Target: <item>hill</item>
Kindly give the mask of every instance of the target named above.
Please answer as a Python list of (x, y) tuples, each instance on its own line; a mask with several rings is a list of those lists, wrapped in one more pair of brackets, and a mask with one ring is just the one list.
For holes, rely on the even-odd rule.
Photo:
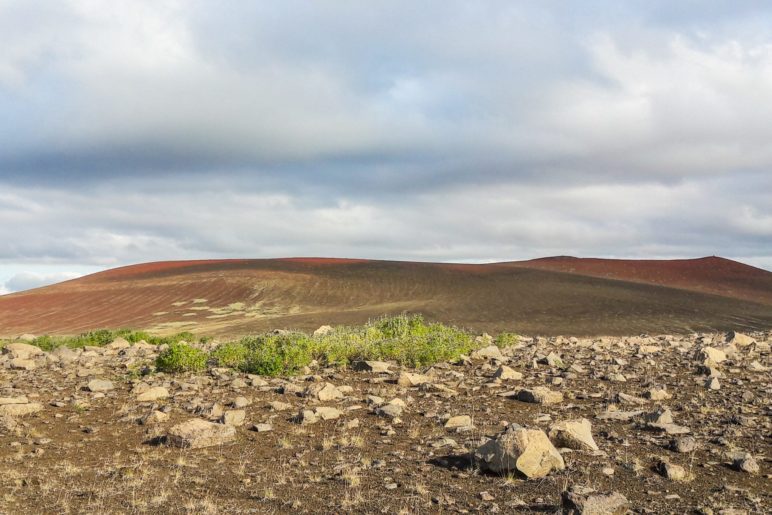
[(354, 324), (385, 314), (406, 311), (423, 313), (427, 317), (479, 331), (513, 330), (525, 334), (623, 335), (728, 330), (755, 330), (772, 328), (772, 273), (727, 260), (715, 258), (674, 261), (628, 261), (561, 258), (483, 265), (310, 258), (184, 261), (150, 263), (113, 269), (51, 286), (0, 297), (0, 335), (31, 333), (71, 334), (97, 328), (133, 327), (165, 332), (188, 330), (203, 334), (234, 335), (276, 328), (314, 329), (322, 324)]

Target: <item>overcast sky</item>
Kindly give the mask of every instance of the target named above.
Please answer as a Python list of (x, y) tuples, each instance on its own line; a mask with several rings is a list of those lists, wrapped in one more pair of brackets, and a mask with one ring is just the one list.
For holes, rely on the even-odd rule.
[(635, 258), (725, 256), (772, 270), (772, 4), (765, 1), (399, 1), (74, 1), (0, 0), (0, 291), (15, 291), (118, 265), (155, 260), (230, 257), (332, 256), (417, 260), (470, 261), (512, 260), (559, 254)]

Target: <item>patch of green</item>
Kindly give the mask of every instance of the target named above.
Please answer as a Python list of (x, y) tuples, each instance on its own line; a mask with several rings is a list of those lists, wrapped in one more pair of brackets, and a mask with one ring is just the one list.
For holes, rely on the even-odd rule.
[(51, 351), (58, 347), (80, 348), (88, 346), (100, 347), (109, 344), (120, 336), (133, 344), (143, 340), (147, 343), (157, 345), (177, 343), (181, 341), (196, 342), (196, 336), (189, 332), (183, 332), (168, 336), (157, 336), (144, 331), (137, 331), (129, 329), (110, 330), (100, 329), (79, 334), (75, 336), (53, 336), (45, 335), (37, 337), (30, 343), (46, 351)]
[(235, 368), (241, 368), (245, 362), (249, 354), (249, 350), (246, 344), (242, 341), (238, 342), (231, 342), (220, 345), (211, 352), (210, 356), (217, 364), (219, 366)]
[(223, 344), (212, 352), (211, 356), (220, 366), (229, 366), (250, 373), (273, 376), (293, 374), (314, 360), (326, 366), (344, 366), (355, 360), (391, 360), (410, 367), (426, 366), (443, 361), (453, 361), (479, 347), (472, 335), (457, 328), (437, 323), (427, 323), (421, 315), (403, 315), (375, 319), (362, 327), (339, 327), (324, 335), (312, 336), (296, 332), (277, 335), (272, 333), (247, 337), (235, 342)]
[(498, 334), (494, 341), (495, 345), (501, 348), (509, 347), (515, 345), (519, 342), (519, 335), (513, 333), (507, 332), (503, 332)]
[(156, 360), (156, 367), (159, 371), (172, 373), (189, 372), (195, 372), (203, 370), (206, 368), (208, 357), (204, 351), (183, 343), (171, 343), (168, 348), (159, 354)]

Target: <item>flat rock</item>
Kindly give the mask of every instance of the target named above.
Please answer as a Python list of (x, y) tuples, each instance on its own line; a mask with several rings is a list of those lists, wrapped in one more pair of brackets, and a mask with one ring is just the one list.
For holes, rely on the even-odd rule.
[(404, 387), (416, 387), (422, 384), (431, 382), (429, 377), (421, 374), (406, 372), (401, 372), (397, 380), (397, 385)]
[(463, 429), (472, 428), (473, 426), (471, 417), (467, 415), (460, 415), (458, 416), (454, 416), (450, 418), (445, 422), (444, 427), (447, 429)]
[(135, 398), (139, 402), (152, 402), (158, 400), (165, 399), (169, 397), (169, 391), (164, 387), (152, 387), (141, 393)]
[(21, 359), (25, 360), (44, 355), (44, 351), (38, 347), (25, 343), (15, 342), (17, 343), (10, 343), (3, 348), (3, 353), (8, 354), (13, 359)]
[(356, 371), (362, 371), (376, 373), (385, 373), (389, 371), (389, 363), (384, 362), (380, 361), (357, 361), (352, 364), (352, 369)]
[(517, 400), (524, 402), (540, 404), (556, 404), (563, 401), (563, 394), (560, 392), (553, 391), (545, 387), (536, 387), (532, 389), (522, 389), (517, 394)]
[(582, 493), (569, 490), (562, 493), (562, 513), (566, 515), (625, 515), (630, 507), (630, 503), (625, 496), (617, 492), (605, 493)]
[(497, 379), (504, 380), (522, 380), (523, 374), (505, 365), (502, 365), (494, 372), (493, 377)]
[(201, 419), (192, 419), (172, 427), (167, 434), (167, 444), (182, 448), (200, 448), (223, 444), (235, 439), (236, 433), (235, 428), (227, 425), (214, 423)]
[(114, 385), (112, 381), (99, 379), (94, 379), (88, 382), (87, 389), (91, 392), (105, 392), (110, 391), (114, 389)]
[(15, 370), (33, 370), (37, 368), (37, 364), (34, 360), (30, 359), (18, 358), (13, 358), (10, 362), (11, 368)]

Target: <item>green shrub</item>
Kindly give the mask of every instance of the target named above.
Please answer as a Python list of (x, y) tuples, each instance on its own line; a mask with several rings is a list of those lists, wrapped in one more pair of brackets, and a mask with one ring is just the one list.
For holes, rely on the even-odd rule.
[(220, 345), (210, 353), (210, 356), (219, 366), (228, 367), (239, 369), (243, 367), (249, 353), (249, 348), (243, 342), (231, 342)]
[(207, 360), (207, 354), (201, 350), (182, 343), (171, 343), (167, 349), (160, 353), (156, 360), (156, 367), (159, 371), (172, 373), (201, 371), (206, 368)]
[(262, 375), (273, 376), (294, 374), (303, 367), (309, 365), (312, 360), (312, 341), (310, 337), (302, 333), (291, 333), (282, 335), (268, 334), (242, 339), (240, 343), (244, 345), (247, 349), (246, 357), (241, 367), (244, 372)]
[(169, 336), (156, 336), (144, 331), (136, 331), (128, 329), (111, 330), (101, 329), (79, 334), (75, 336), (52, 336), (46, 335), (35, 338), (30, 344), (37, 346), (46, 351), (50, 351), (61, 346), (72, 348), (81, 348), (87, 346), (104, 346), (121, 337), (132, 343), (136, 343), (142, 340), (155, 345), (178, 343), (182, 341), (196, 341), (196, 336), (189, 332), (184, 332)]
[(517, 334), (508, 332), (500, 332), (494, 341), (495, 345), (501, 348), (509, 347), (517, 344), (519, 340), (519, 336)]

